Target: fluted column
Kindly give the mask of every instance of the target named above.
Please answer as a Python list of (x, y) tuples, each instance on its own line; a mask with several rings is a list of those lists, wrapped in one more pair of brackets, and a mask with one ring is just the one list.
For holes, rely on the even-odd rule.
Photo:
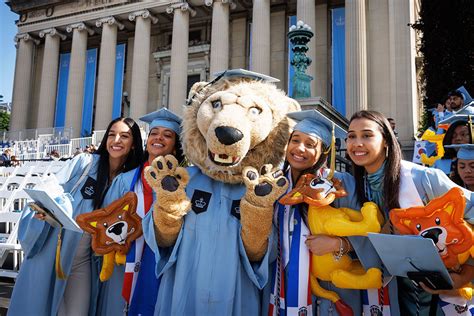
[(96, 21), (96, 27), (102, 27), (99, 67), (97, 89), (94, 130), (100, 130), (105, 129), (112, 118), (113, 106), (116, 55), (117, 37), (117, 33), (118, 27), (121, 31), (124, 27), (123, 23), (118, 22), (114, 17), (107, 17)]
[(270, 0), (253, 0), (252, 28), (251, 69), (254, 71), (269, 75), (270, 75)]
[(367, 71), (366, 26), (366, 13), (365, 0), (346, 0), (345, 6), (346, 16), (346, 94), (346, 103), (347, 115), (350, 117), (354, 112), (368, 108), (367, 94)]
[(54, 118), (57, 86), (60, 39), (65, 40), (66, 36), (58, 31), (54, 28), (50, 28), (42, 31), (38, 34), (41, 38), (45, 38), (44, 54), (43, 57), (41, 79), (41, 87), (39, 97), (39, 101), (37, 121), (37, 128), (44, 128), (53, 127), (54, 123)]
[(88, 28), (84, 23), (77, 23), (67, 27), (67, 33), (73, 33), (70, 60), (67, 95), (66, 104), (66, 114), (65, 127), (72, 127), (74, 137), (79, 137), (81, 132), (82, 116), (84, 93), (85, 68), (86, 64), (87, 43), (88, 33), (93, 35), (93, 31)]
[(129, 14), (129, 21), (136, 21), (134, 43), (132, 73), (130, 110), (130, 116), (133, 118), (137, 118), (147, 113), (148, 95), (149, 61), (150, 59), (150, 40), (151, 22), (155, 23), (159, 20), (150, 14), (149, 10), (143, 10)]
[(206, 0), (205, 4), (213, 7), (212, 22), (211, 45), (210, 74), (211, 78), (214, 78), (214, 73), (228, 69), (229, 61), (229, 12), (231, 5), (236, 5), (227, 0)]
[(12, 131), (25, 129), (27, 126), (27, 114), (30, 100), (32, 76), (33, 60), (34, 45), (40, 42), (34, 39), (27, 33), (15, 35), (15, 40), (17, 43), (17, 57), (16, 59), (13, 92), (12, 99), (12, 110), (10, 124), (10, 130)]
[(182, 112), (181, 107), (185, 102), (186, 96), (187, 80), (188, 50), (189, 32), (189, 14), (194, 12), (187, 3), (181, 5), (176, 7), (168, 7), (167, 10), (168, 14), (174, 13), (173, 22), (172, 47), (171, 52), (170, 86), (168, 107), (178, 113)]
[[(315, 32), (315, 13), (316, 15), (315, 0), (297, 0), (297, 21), (302, 21), (310, 27)], [(320, 34), (315, 34), (315, 36), (311, 39), (307, 45), (309, 49), (306, 55), (311, 58), (312, 62), (308, 67), (306, 73), (314, 78), (311, 82), (311, 95), (315, 97), (316, 87), (316, 80), (318, 80), (316, 73), (316, 37)]]

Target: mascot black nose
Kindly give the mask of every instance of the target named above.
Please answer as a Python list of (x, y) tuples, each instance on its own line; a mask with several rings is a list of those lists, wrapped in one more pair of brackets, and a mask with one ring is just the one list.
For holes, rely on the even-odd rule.
[(220, 126), (215, 129), (215, 133), (218, 139), (222, 144), (227, 145), (231, 145), (237, 142), (243, 138), (243, 135), (241, 131), (235, 128), (226, 126)]
[(124, 228), (124, 223), (118, 223), (114, 225), (110, 227), (109, 227), (108, 231), (116, 235), (120, 235), (122, 232), (123, 226)]
[(435, 244), (438, 242), (439, 236), (442, 232), (441, 229), (437, 228), (432, 228), (422, 233), (421, 235), (423, 238), (427, 238), (432, 239)]

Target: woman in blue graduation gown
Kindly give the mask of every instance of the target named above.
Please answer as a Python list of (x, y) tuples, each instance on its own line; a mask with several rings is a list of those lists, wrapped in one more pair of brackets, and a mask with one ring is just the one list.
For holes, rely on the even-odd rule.
[[(96, 290), (92, 286), (91, 238), (89, 234), (63, 230), (53, 227), (44, 220), (45, 218), (26, 207), (23, 212), (19, 225), (18, 237), (25, 254), (25, 259), (21, 267), (16, 281), (8, 311), (9, 315), (85, 315), (89, 313), (90, 300)], [(81, 154), (72, 159), (56, 176), (64, 191), (72, 194), (73, 217), (83, 213), (89, 212), (100, 207), (109, 185), (117, 174), (135, 168), (143, 155), (141, 135), (138, 125), (131, 118), (119, 118), (112, 121), (109, 125), (99, 148), (95, 154)], [(64, 280), (59, 278), (55, 269), (56, 248), (58, 241), (58, 233), (61, 233), (62, 244), (60, 255), (61, 265), (66, 276)], [(93, 305), (90, 313), (94, 314)]]
[[(374, 111), (361, 111), (354, 114), (351, 119), (347, 139), (347, 151), (354, 165), (354, 176), (356, 180), (356, 190), (360, 201), (364, 202), (369, 200), (375, 202), (383, 210), (386, 220), (390, 209), (425, 205), (432, 199), (440, 196), (456, 185), (440, 170), (432, 168), (425, 168), (403, 160), (400, 148), (387, 120), (381, 113)], [(396, 277), (388, 283), (388, 300), (387, 293), (372, 295), (368, 292), (365, 296), (366, 308), (382, 309), (380, 302), (384, 299), (384, 315), (416, 315), (428, 315), (432, 304), (431, 312), (436, 315), (442, 315), (443, 311), (432, 299), (432, 295), (424, 291), (416, 291), (410, 280)], [(366, 237), (351, 238), (351, 243), (365, 267), (380, 266), (377, 255), (370, 246)], [(464, 264), (461, 273), (456, 275), (452, 274), (455, 289), (461, 287), (474, 277), (474, 268), (468, 264)], [(472, 220), (474, 213), (472, 192), (464, 190), (466, 201), (465, 217), (468, 221)], [(382, 233), (394, 233), (390, 223), (387, 219)], [(370, 302), (371, 296), (375, 300)]]
[[(279, 235), (281, 252), (280, 259), (273, 262), (271, 282), (265, 287), (262, 311), (263, 315), (276, 315), (278, 307), (274, 303), (279, 288), (284, 284), (284, 288), (280, 290), (279, 315), (298, 315), (299, 311), (305, 310), (310, 315), (338, 315), (333, 303), (326, 299), (318, 297), (312, 297), (308, 289), (309, 283), (309, 258), (311, 254), (322, 255), (329, 253), (339, 253), (342, 246), (342, 253), (350, 252), (350, 245), (347, 239), (326, 235), (312, 235), (308, 228), (307, 205), (303, 203), (292, 207), (277, 203), (275, 207), (275, 232)], [(332, 141), (332, 133), (333, 123), (323, 115), (314, 110), (289, 113), (289, 117), (297, 121), (287, 147), (284, 170), (290, 182), (288, 193), (301, 176), (308, 173), (326, 177), (329, 172), (325, 167), (328, 154), (334, 145)], [(318, 280), (323, 288), (338, 293), (344, 302), (351, 307), (355, 315), (361, 315), (361, 299), (359, 290), (338, 289), (332, 283)], [(344, 198), (340, 198), (335, 201), (336, 207), (348, 207), (357, 208), (357, 200), (355, 194), (349, 194)], [(333, 177), (342, 181), (343, 187), (354, 188), (354, 180), (350, 174), (336, 172)], [(345, 137), (345, 132), (334, 124), (336, 137), (341, 138)], [(274, 240), (273, 257), (277, 257), (277, 236)], [(279, 280), (277, 273), (279, 263), (282, 274)]]
[[(155, 273), (155, 267), (156, 263), (154, 254), (142, 236), (134, 242), (127, 255), (126, 266), (115, 266), (113, 276), (101, 286), (97, 311), (102, 315), (119, 315), (125, 309), (129, 315), (153, 315), (159, 286), (159, 281)], [(138, 199), (137, 213), (143, 218), (149, 211), (155, 199), (152, 189), (144, 179), (143, 170), (158, 156), (173, 154), (181, 164), (184, 160), (179, 139), (181, 119), (166, 108), (147, 114), (139, 119), (149, 124), (150, 131), (146, 144), (145, 160), (138, 168), (118, 176), (112, 185), (104, 200), (105, 205), (119, 198), (129, 191), (136, 192)]]
[(458, 145), (450, 145), (446, 147), (458, 149), (457, 156), (456, 167), (454, 171), (450, 176), (451, 180), (457, 184), (471, 191), (474, 191), (474, 144), (462, 144)]

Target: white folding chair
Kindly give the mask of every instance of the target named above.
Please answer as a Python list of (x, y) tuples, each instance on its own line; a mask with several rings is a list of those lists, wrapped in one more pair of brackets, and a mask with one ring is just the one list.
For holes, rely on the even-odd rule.
[[(5, 232), (0, 233), (0, 277), (5, 277), (16, 278), (18, 274), (19, 267), (23, 259), (23, 255), (21, 247), (17, 237), (18, 235), (18, 224), (21, 217), (21, 212), (0, 212), (0, 223), (5, 223)], [(11, 269), (5, 268), (5, 262), (7, 258), (9, 253), (13, 253), (13, 265)]]

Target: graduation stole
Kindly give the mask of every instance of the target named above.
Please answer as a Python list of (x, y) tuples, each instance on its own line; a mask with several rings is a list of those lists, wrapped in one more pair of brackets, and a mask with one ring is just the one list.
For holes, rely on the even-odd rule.
[[(125, 271), (122, 292), (122, 296), (126, 301), (130, 305), (140, 269), (140, 268), (143, 251), (145, 245), (145, 241), (143, 235), (133, 242), (126, 257)], [(147, 186), (146, 181), (138, 181), (143, 169), (148, 165), (147, 161), (142, 168), (137, 168), (129, 190), (136, 193), (138, 200), (137, 209), (137, 213), (142, 219), (150, 208), (153, 201), (153, 194), (145, 194), (145, 190), (143, 186)], [(146, 188), (151, 191), (150, 187)]]
[[(305, 244), (306, 236), (311, 233), (304, 223), (299, 211), (299, 206), (296, 206), (292, 219), (290, 216), (290, 206), (278, 204), (279, 240), (279, 257), (273, 270), (272, 287), (269, 309), (269, 316), (278, 315), (301, 315), (312, 315), (312, 302), (310, 282), (310, 276), (311, 256), (309, 251)], [(290, 237), (289, 226), (294, 223), (290, 249)], [(286, 280), (288, 284), (285, 284), (285, 266), (290, 277)]]
[[(472, 300), (467, 302), (465, 305), (465, 301), (459, 300), (458, 301), (460, 302), (453, 301), (449, 302), (445, 301), (440, 298), (439, 303), (438, 303), (444, 313), (444, 315), (453, 315), (466, 316), (470, 316), (474, 315), (474, 306)], [(458, 303), (460, 304), (455, 304)]]

